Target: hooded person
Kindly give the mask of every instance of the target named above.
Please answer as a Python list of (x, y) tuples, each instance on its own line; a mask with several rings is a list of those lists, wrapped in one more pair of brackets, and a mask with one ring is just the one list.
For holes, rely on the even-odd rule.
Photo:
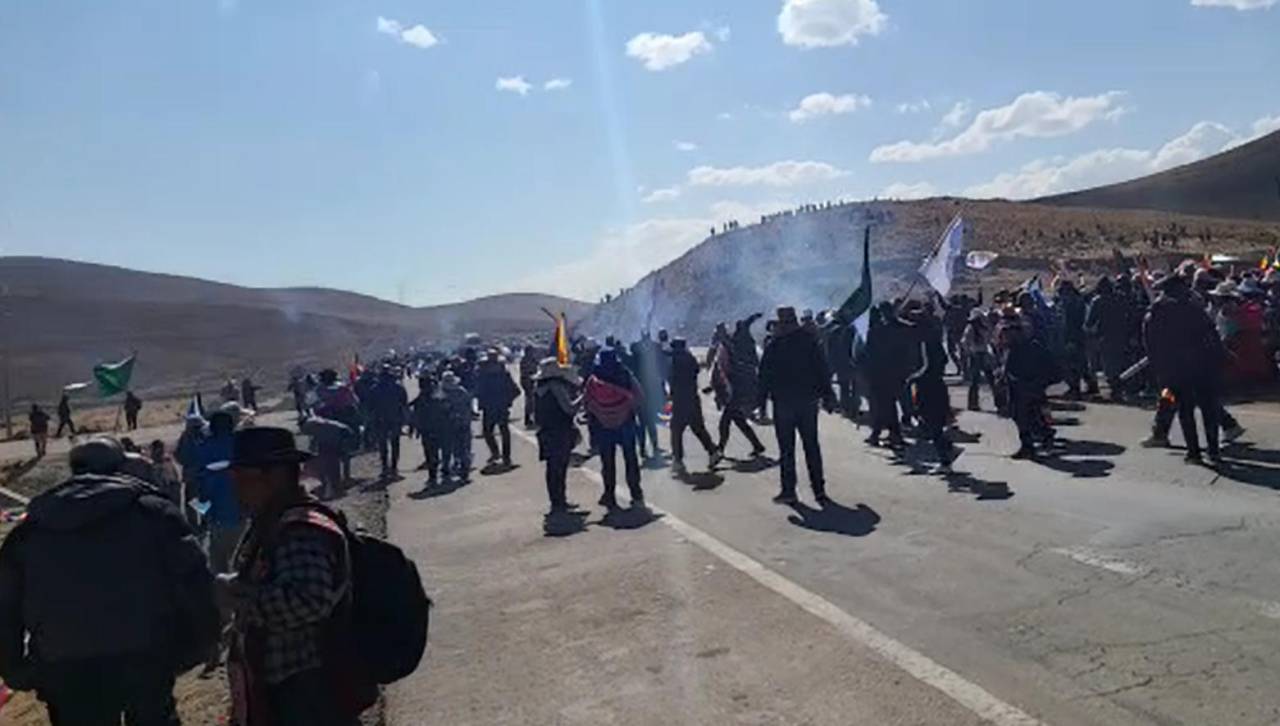
[(1045, 388), (1056, 379), (1057, 364), (1048, 350), (1040, 340), (1027, 332), (1025, 325), (1010, 327), (1006, 335), (1006, 344), (1002, 366), (1002, 378), (1007, 391), (1008, 406), (1018, 432), (1020, 446), (1012, 458), (1019, 459), (1030, 458), (1035, 455), (1037, 445), (1049, 446), (1052, 442), (1053, 432), (1044, 421)]
[(572, 452), (580, 440), (580, 434), (574, 421), (578, 408), (576, 392), (580, 382), (570, 366), (561, 366), (554, 356), (541, 360), (536, 376), (533, 394), (539, 453), (539, 459), (545, 463), (545, 480), (551, 514), (566, 513), (570, 508), (566, 493), (567, 475)]
[(177, 506), (147, 484), (119, 472), (126, 456), (116, 440), (93, 438), (71, 449), (71, 478), (31, 499), (25, 519), (11, 531), (0, 548), (0, 677), (13, 690), (33, 690), (46, 705), (52, 725), (121, 723), (178, 724), (173, 690), (176, 676), (202, 661), (218, 637), (219, 621), (212, 574), (197, 540)]
[(765, 349), (761, 359), (759, 379), (761, 397), (771, 399), (774, 407), (774, 425), (781, 466), (781, 491), (773, 500), (778, 503), (797, 504), (796, 434), (802, 442), (811, 487), (818, 502), (825, 505), (829, 500), (826, 493), (822, 456), (818, 435), (818, 408), (820, 404), (830, 411), (835, 410), (836, 402), (831, 386), (831, 377), (823, 351), (817, 337), (800, 326), (793, 307), (780, 307), (777, 312), (775, 336)]
[(1070, 279), (1059, 279), (1056, 291), (1055, 311), (1059, 317), (1061, 328), (1062, 357), (1067, 386), (1068, 398), (1077, 399), (1082, 395), (1081, 383), (1082, 379), (1088, 392), (1096, 392), (1097, 386), (1096, 380), (1091, 374), (1087, 365), (1085, 323), (1087, 311), (1087, 303)]
[(384, 365), (369, 390), (370, 407), (369, 405), (370, 424), (379, 452), (382, 476), (386, 478), (395, 476), (398, 469), (400, 450), (400, 442), (408, 411), (408, 402), (407, 393), (393, 369)]
[(703, 415), (699, 391), (698, 376), (700, 368), (696, 359), (689, 350), (685, 339), (677, 338), (671, 341), (671, 372), (670, 379), (672, 410), (670, 425), (673, 466), (677, 473), (683, 473), (685, 469), (684, 431), (691, 430), (707, 452), (710, 460), (709, 466), (712, 470), (720, 461), (721, 453), (707, 431)]
[(601, 459), (601, 473), (604, 489), (599, 503), (612, 511), (618, 508), (616, 497), (618, 449), (624, 458), (625, 478), (630, 494), (633, 508), (644, 509), (644, 495), (641, 485), (641, 474), (636, 443), (636, 413), (643, 400), (643, 391), (633, 375), (622, 364), (614, 350), (605, 349), (600, 351), (597, 362), (584, 385), (584, 405), (591, 434)]

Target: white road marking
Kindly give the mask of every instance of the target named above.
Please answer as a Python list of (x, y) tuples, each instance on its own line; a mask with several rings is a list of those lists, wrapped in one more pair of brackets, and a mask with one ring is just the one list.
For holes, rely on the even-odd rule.
[(1071, 548), (1056, 548), (1051, 551), (1067, 557), (1079, 563), (1126, 576), (1141, 576), (1150, 572), (1150, 568), (1141, 564), (1108, 556), (1087, 548), (1075, 547)]
[[(1043, 722), (1013, 705), (1001, 700), (983, 688), (921, 653), (881, 632), (868, 623), (846, 612), (828, 600), (791, 581), (757, 561), (667, 511), (650, 505), (651, 510), (662, 515), (661, 521), (687, 539), (730, 566), (824, 621), (852, 640), (874, 651), (913, 677), (943, 693), (982, 719), (997, 726), (1044, 726)], [(577, 468), (577, 472), (599, 483), (603, 481), (600, 474), (588, 468)], [(536, 438), (526, 432), (513, 428), (513, 432), (536, 445)], [(626, 498), (625, 490), (618, 493), (619, 498)]]
[(30, 499), (27, 497), (19, 493), (2, 486), (0, 486), (0, 494), (4, 495), (4, 496), (14, 500), (25, 506), (30, 503)]

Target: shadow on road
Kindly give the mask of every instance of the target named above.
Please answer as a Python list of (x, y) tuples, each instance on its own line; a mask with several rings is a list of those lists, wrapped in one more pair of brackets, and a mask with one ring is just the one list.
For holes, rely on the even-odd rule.
[(558, 512), (545, 515), (543, 526), (544, 536), (551, 537), (568, 537), (586, 530), (588, 512), (579, 510), (573, 510), (565, 512)]
[(496, 463), (489, 464), (482, 468), (479, 473), (483, 476), (495, 476), (508, 473), (520, 468), (520, 465), (515, 463), (509, 464)]
[(617, 530), (631, 530), (638, 529), (661, 519), (663, 515), (654, 512), (646, 507), (634, 507), (627, 509), (615, 509), (610, 511), (600, 520), (599, 524)]
[(948, 484), (948, 490), (955, 493), (968, 492), (977, 495), (977, 499), (981, 501), (1006, 500), (1014, 496), (1007, 482), (980, 479), (967, 472), (954, 472), (943, 477)]
[[(1074, 478), (1103, 478), (1109, 476), (1115, 468), (1115, 463), (1106, 459), (1096, 457), (1114, 457), (1126, 452), (1126, 447), (1113, 443), (1096, 441), (1059, 439), (1052, 450), (1043, 452), (1035, 457), (1032, 462), (1050, 469), (1068, 474)], [(1089, 457), (1087, 458), (1069, 458), (1071, 457)]]
[(425, 482), (422, 489), (410, 492), (406, 495), (411, 499), (418, 500), (424, 500), (448, 495), (453, 493), (467, 485), (454, 477), (437, 483), (433, 486), (428, 486)]
[(696, 491), (708, 491), (716, 489), (724, 483), (725, 477), (713, 471), (705, 472), (686, 472), (673, 474), (674, 478), (682, 483), (690, 485)]
[(853, 510), (833, 501), (829, 501), (819, 510), (800, 502), (792, 505), (795, 514), (789, 515), (788, 520), (791, 524), (814, 531), (830, 533), (853, 537), (862, 537), (874, 532), (881, 518), (877, 512), (865, 504), (859, 503)]
[(731, 462), (730, 469), (737, 473), (741, 473), (752, 474), (761, 472), (774, 467), (778, 465), (778, 461), (772, 458), (765, 456), (761, 456), (748, 459), (725, 459)]

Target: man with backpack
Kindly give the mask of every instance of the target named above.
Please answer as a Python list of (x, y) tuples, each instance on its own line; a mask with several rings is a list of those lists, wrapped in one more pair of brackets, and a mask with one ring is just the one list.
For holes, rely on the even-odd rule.
[(310, 455), (297, 449), (292, 433), (280, 428), (254, 427), (237, 431), (231, 467), (238, 497), (253, 521), (237, 554), (236, 572), (218, 577), (219, 598), (234, 614), (234, 641), (229, 671), (233, 697), (233, 721), (240, 726), (345, 726), (357, 723), (358, 715), (377, 700), (377, 684), (391, 683), (413, 672), (425, 647), (429, 606), (415, 567), (397, 548), (379, 540), (352, 534), (343, 517), (314, 500), (301, 484), (301, 465)]
[(130, 726), (178, 726), (173, 690), (176, 675), (199, 663), (214, 644), (219, 630), (213, 579), (201, 548), (177, 506), (144, 482), (122, 473), (127, 460), (123, 448), (113, 439), (91, 439), (70, 452), (71, 478), (31, 500), (26, 519), (11, 532), (0, 549), (0, 679), (16, 690), (35, 690), (48, 709), (52, 726), (119, 723), (123, 715)]

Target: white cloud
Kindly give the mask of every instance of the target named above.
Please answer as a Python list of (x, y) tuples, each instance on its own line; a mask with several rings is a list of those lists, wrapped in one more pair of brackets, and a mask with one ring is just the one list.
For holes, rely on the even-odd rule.
[[(1199, 160), (1246, 141), (1248, 137), (1237, 136), (1231, 129), (1217, 122), (1201, 121), (1192, 126), (1188, 131), (1155, 149), (1131, 149), (1121, 148), (1097, 150), (1071, 158), (1040, 159), (1029, 163), (1016, 171), (999, 174), (990, 181), (972, 186), (965, 190), (965, 195), (982, 198), (998, 197), (1016, 199), (1032, 198), (1114, 183), (1162, 171)], [(1252, 125), (1253, 132), (1266, 127), (1270, 121), (1280, 126), (1280, 119), (1262, 118)]]
[(533, 86), (525, 80), (523, 76), (515, 76), (513, 77), (500, 77), (496, 80), (495, 87), (498, 91), (512, 92), (522, 96), (527, 96)]
[(428, 28), (420, 24), (415, 25), (406, 28), (403, 24), (396, 20), (379, 16), (376, 21), (376, 28), (377, 32), (396, 38), (399, 42), (422, 49), (427, 49), (439, 44), (439, 39)]
[(726, 121), (734, 119), (734, 115), (730, 112), (722, 112), (717, 115), (718, 120)]
[(830, 47), (857, 44), (860, 36), (880, 34), (887, 25), (888, 17), (881, 10), (876, 0), (786, 0), (777, 19), (778, 30), (786, 44), (805, 48)]
[(912, 102), (906, 102), (898, 104), (895, 109), (898, 114), (909, 114), (920, 113), (931, 109), (931, 104), (926, 98), (921, 100)]
[(928, 182), (910, 183), (903, 183), (899, 182), (890, 185), (883, 190), (880, 196), (889, 199), (908, 200), (921, 199), (938, 196), (939, 192), (935, 186)]
[(690, 170), (687, 176), (688, 183), (693, 186), (750, 186), (755, 185), (779, 187), (787, 187), (831, 180), (846, 176), (850, 173), (823, 162), (787, 160), (760, 167), (744, 167), (720, 168), (708, 166), (700, 166)]
[(917, 162), (934, 159), (975, 154), (986, 151), (997, 141), (1021, 138), (1045, 138), (1063, 136), (1076, 132), (1099, 120), (1116, 118), (1125, 111), (1119, 103), (1122, 93), (1111, 92), (1089, 97), (1064, 97), (1055, 93), (1037, 91), (1022, 94), (1008, 105), (979, 112), (968, 127), (953, 138), (935, 143), (903, 141), (875, 148), (869, 157), (873, 163), (894, 162)]
[(789, 112), (789, 117), (792, 122), (801, 123), (820, 116), (852, 113), (871, 104), (871, 99), (866, 95), (847, 94), (836, 96), (830, 93), (823, 92), (810, 95), (802, 99), (798, 107)]
[(687, 141), (676, 141), (672, 143), (676, 149), (683, 152), (692, 152), (698, 150), (699, 146), (695, 143)]
[(712, 52), (713, 46), (702, 31), (694, 31), (678, 36), (666, 34), (642, 33), (630, 39), (626, 45), (626, 55), (641, 61), (646, 69), (653, 71), (661, 71), (683, 64), (695, 56)]
[(1191, 5), (1199, 7), (1221, 7), (1232, 8), (1239, 11), (1244, 11), (1270, 8), (1276, 5), (1279, 0), (1192, 0)]
[(1252, 126), (1252, 134), (1244, 141), (1250, 141), (1259, 138), (1275, 131), (1280, 130), (1280, 115), (1270, 117), (1264, 117), (1254, 122)]
[(546, 81), (543, 86), (543, 90), (547, 91), (566, 90), (572, 85), (572, 79), (564, 78), (553, 78), (553, 79)]
[(715, 36), (721, 43), (728, 42), (731, 38), (731, 29), (727, 26), (721, 26), (715, 30)]
[(955, 104), (941, 120), (942, 126), (953, 127), (959, 127), (967, 120), (971, 112), (971, 104), (967, 101), (960, 101)]
[(679, 198), (682, 192), (679, 187), (666, 188), (656, 189), (641, 199), (645, 203), (653, 203), (669, 201)]

